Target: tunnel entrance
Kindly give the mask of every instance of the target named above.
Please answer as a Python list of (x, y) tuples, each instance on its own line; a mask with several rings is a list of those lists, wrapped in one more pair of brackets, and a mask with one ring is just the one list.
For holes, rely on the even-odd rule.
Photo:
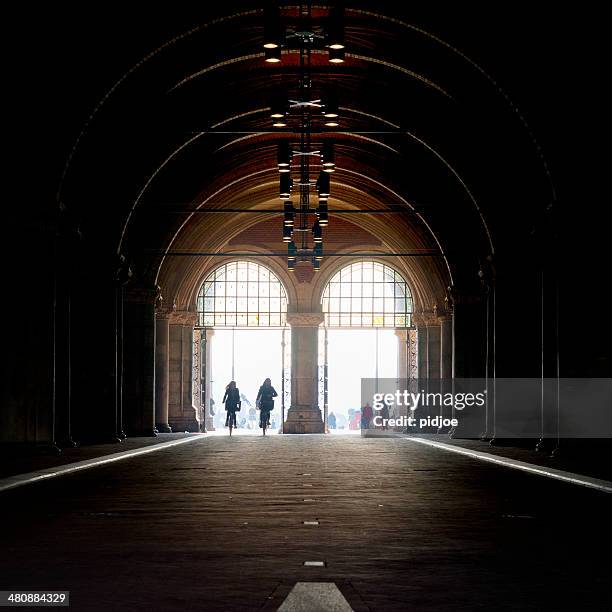
[(213, 426), (207, 429), (224, 432), (225, 426), (226, 413), (222, 401), (227, 384), (233, 379), (239, 388), (242, 402), (241, 410), (237, 414), (237, 427), (236, 434), (259, 434), (259, 414), (256, 408), (256, 399), (259, 387), (266, 378), (270, 378), (273, 386), (278, 394), (273, 411), (270, 416), (270, 433), (281, 433), (285, 406), (290, 402), (290, 330), (286, 328), (264, 328), (260, 329), (238, 328), (213, 328), (202, 330), (202, 334), (207, 334), (207, 345), (209, 342), (207, 373), (203, 381), (203, 401), (205, 405), (208, 398), (208, 417)]
[(361, 428), (361, 414), (364, 402), (361, 396), (361, 378), (377, 379), (390, 378), (400, 380), (416, 374), (416, 335), (412, 329), (412, 295), (408, 284), (400, 273), (386, 264), (373, 261), (360, 261), (345, 266), (333, 275), (325, 288), (321, 302), (324, 316), (324, 325), (319, 334), (319, 368), (320, 372), (319, 403), (323, 406), (328, 429), (332, 433), (358, 433)]
[(271, 432), (279, 432), (282, 428), (285, 406), (291, 391), (290, 346), (291, 331), (286, 322), (287, 296), (284, 286), (272, 271), (259, 263), (248, 261), (233, 261), (222, 265), (209, 274), (200, 288), (197, 305), (199, 327), (194, 346), (194, 367), (198, 370), (196, 379), (200, 381), (200, 406), (207, 431), (225, 431), (226, 410), (222, 402), (227, 384), (234, 379), (241, 392), (242, 406), (237, 416), (237, 433), (258, 433), (259, 416), (256, 407), (256, 398), (259, 386), (269, 377), (278, 394), (271, 416)]

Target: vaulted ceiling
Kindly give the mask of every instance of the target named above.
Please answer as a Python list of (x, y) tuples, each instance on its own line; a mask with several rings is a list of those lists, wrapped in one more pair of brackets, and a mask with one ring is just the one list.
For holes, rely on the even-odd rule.
[[(324, 51), (312, 53), (313, 96), (332, 84), (337, 88), (341, 115), (339, 128), (321, 128), (313, 133), (313, 144), (334, 140), (337, 170), (332, 176), (330, 210), (393, 210), (388, 214), (353, 214), (349, 221), (376, 236), (384, 235), (385, 248), (398, 252), (421, 249), (437, 253), (428, 265), (442, 285), (476, 280), (479, 263), (509, 240), (508, 227), (527, 232), (535, 210), (544, 209), (553, 197), (545, 163), (522, 116), (492, 78), (475, 63), (435, 35), (415, 27), (397, 9), (385, 8), (384, 14), (363, 4), (345, 7), (346, 55), (344, 64), (330, 64)], [(294, 96), (299, 76), (298, 49), (284, 49), (281, 64), (267, 64), (263, 55), (263, 15), (260, 7), (230, 8), (225, 14), (200, 23), (147, 55), (113, 86), (88, 120), (70, 160), (60, 199), (77, 212), (82, 229), (104, 237), (102, 248), (125, 255), (140, 275), (158, 278), (162, 261), (171, 274), (180, 275), (195, 264), (186, 260), (170, 263), (163, 253), (184, 250), (222, 250), (234, 238), (259, 223), (270, 223), (270, 214), (204, 214), (208, 209), (280, 209), (275, 143), (296, 137), (295, 131), (271, 128), (269, 108), (274, 95)], [(282, 6), (282, 16), (289, 24), (297, 18), (297, 6)], [(328, 15), (328, 6), (313, 6), (314, 23)], [(332, 212), (328, 233), (331, 244), (336, 218)], [(278, 251), (283, 248), (278, 217)]]

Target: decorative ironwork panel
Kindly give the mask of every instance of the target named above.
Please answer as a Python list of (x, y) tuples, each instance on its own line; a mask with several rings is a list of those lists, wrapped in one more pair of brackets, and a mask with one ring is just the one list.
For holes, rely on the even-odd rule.
[(286, 291), (278, 277), (269, 269), (257, 263), (244, 261), (235, 261), (224, 264), (212, 272), (206, 279), (200, 289), (197, 301), (198, 325), (202, 327), (283, 327), (286, 321), (287, 301)]
[(418, 379), (418, 335), (416, 329), (410, 329), (407, 333), (409, 334), (408, 339), (408, 375), (410, 379)]
[(411, 291), (405, 279), (391, 267), (381, 263), (363, 261), (350, 264), (343, 268), (333, 276), (325, 289), (322, 299), (322, 309), (325, 316), (325, 326), (330, 327), (377, 327), (406, 328), (412, 325), (413, 301)]
[(287, 408), (291, 406), (291, 329), (287, 327), (283, 329), (282, 336), (282, 348), (283, 352), (282, 365), (282, 388), (283, 396), (282, 400), (283, 406)]
[(327, 402), (327, 356), (326, 352), (327, 334), (327, 330), (324, 328), (320, 328), (318, 334), (318, 404), (320, 409), (324, 409), (324, 407)]
[(194, 406), (199, 407), (201, 406), (201, 336), (202, 331), (198, 329), (194, 329), (193, 336), (193, 377), (192, 388), (193, 402)]

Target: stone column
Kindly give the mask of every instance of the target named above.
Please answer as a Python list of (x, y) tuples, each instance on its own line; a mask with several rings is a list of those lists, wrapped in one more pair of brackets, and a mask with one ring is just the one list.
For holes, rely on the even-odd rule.
[(324, 433), (324, 424), (318, 404), (318, 339), (319, 327), (324, 318), (322, 313), (287, 313), (287, 322), (291, 327), (291, 403), (284, 426), (284, 433)]
[(156, 312), (156, 353), (155, 362), (156, 398), (155, 421), (158, 432), (168, 433), (173, 432), (168, 422), (168, 402), (169, 380), (169, 320), (170, 314), (162, 310)]
[(436, 319), (428, 321), (427, 328), (428, 356), (428, 377), (431, 379), (439, 379), (441, 372), (441, 328), (439, 323)]
[[(397, 338), (398, 346), (397, 388), (400, 389), (409, 389), (408, 348), (408, 336), (409, 330), (404, 328), (399, 328), (394, 331)], [(409, 410), (407, 406), (402, 405), (394, 407), (392, 417), (404, 417), (409, 416)]]
[(394, 331), (397, 338), (398, 346), (398, 360), (397, 379), (403, 380), (407, 378), (407, 329), (399, 328)]
[(196, 432), (200, 431), (200, 425), (197, 407), (193, 403), (193, 330), (197, 315), (191, 312), (181, 311), (172, 312), (169, 324), (169, 385), (168, 390), (169, 424), (174, 431), (187, 431)]
[(428, 369), (428, 348), (427, 327), (419, 321), (416, 323), (417, 327), (417, 371), (419, 379), (427, 379), (429, 374)]
[(155, 435), (155, 303), (157, 295), (157, 287), (136, 283), (126, 287), (124, 295), (124, 310), (123, 385), (124, 421), (128, 430), (128, 435), (145, 436)]
[(418, 359), (418, 379), (439, 379), (441, 371), (441, 327), (435, 310), (433, 311), (414, 315), (414, 321), (417, 327)]
[(451, 379), (453, 376), (453, 342), (452, 319), (452, 315), (448, 314), (439, 317), (441, 329), (441, 341), (440, 352), (441, 356), (440, 371), (440, 377), (444, 379)]
[(477, 378), (485, 376), (485, 344), (484, 337), (485, 327), (483, 323), (486, 315), (485, 306), (482, 296), (475, 292), (460, 291), (455, 288), (453, 292), (454, 355), (453, 375), (457, 378)]

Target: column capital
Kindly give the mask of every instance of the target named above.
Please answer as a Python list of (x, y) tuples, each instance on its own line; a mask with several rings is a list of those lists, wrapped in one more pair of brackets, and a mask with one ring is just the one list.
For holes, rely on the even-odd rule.
[(458, 289), (457, 287), (449, 288), (448, 303), (448, 309), (453, 308), (453, 309), (458, 305), (471, 305), (480, 304), (483, 299), (482, 294), (477, 290)]
[(170, 323), (176, 325), (191, 325), (193, 326), (197, 323), (198, 317), (197, 313), (188, 311), (176, 311), (172, 310), (169, 314)]
[(324, 314), (320, 312), (295, 312), (291, 313), (287, 313), (287, 323), (292, 327), (319, 327), (324, 321)]
[(129, 282), (124, 289), (124, 297), (127, 302), (138, 304), (150, 304), (154, 305), (157, 301), (159, 294), (159, 286), (141, 282)]
[(168, 320), (172, 318), (173, 311), (170, 309), (163, 308), (159, 308), (155, 310), (155, 314), (156, 320)]
[(439, 318), (437, 313), (434, 309), (434, 311), (422, 312), (413, 314), (413, 321), (416, 326), (421, 327), (429, 327), (439, 325)]

